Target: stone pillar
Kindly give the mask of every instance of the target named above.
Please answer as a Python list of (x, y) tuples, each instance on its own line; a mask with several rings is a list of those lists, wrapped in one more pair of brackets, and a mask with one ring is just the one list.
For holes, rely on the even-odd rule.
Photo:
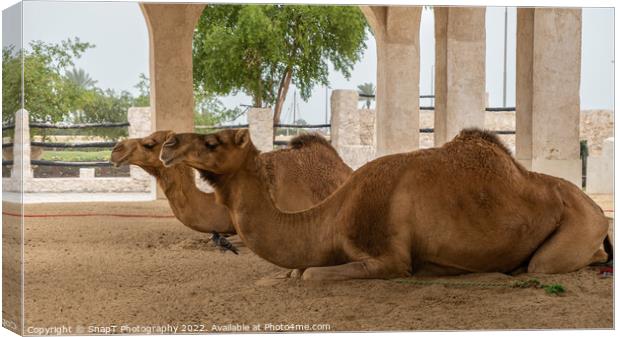
[(355, 170), (370, 160), (374, 158), (375, 152), (373, 143), (368, 144), (362, 133), (362, 127), (366, 126), (368, 122), (363, 120), (364, 117), (369, 117), (368, 114), (361, 115), (357, 107), (358, 101), (358, 95), (356, 91), (352, 90), (333, 90), (331, 97), (331, 143), (345, 162)]
[(471, 127), (484, 127), (486, 94), (485, 87), (485, 50), (486, 46), (485, 25), (485, 7), (435, 7), (435, 38), (436, 42), (435, 59), (435, 101), (434, 138), (435, 146), (439, 146), (450, 140), (464, 128)]
[(149, 29), (150, 53), (150, 105), (154, 115), (153, 124), (153, 130), (172, 130), (176, 132), (194, 132), (194, 107), (192, 67), (192, 43), (195, 26), (205, 6), (204, 4), (173, 4), (139, 3)]
[(127, 119), (130, 125), (128, 128), (128, 138), (138, 138), (145, 137), (154, 132), (152, 125), (153, 118), (152, 111), (150, 107), (132, 107), (128, 109)]
[(360, 138), (359, 117), (357, 113), (358, 93), (353, 90), (333, 90), (330, 98), (331, 110), (331, 119), (330, 138), (332, 146), (338, 151), (344, 146), (355, 145), (360, 145)]
[(33, 173), (30, 162), (31, 158), (31, 147), (29, 125), (29, 115), (28, 111), (24, 109), (20, 109), (15, 114), (15, 123), (13, 145), (13, 165), (11, 171), (11, 178), (17, 180), (33, 178)]
[(526, 167), (531, 170), (561, 177), (581, 187), (581, 162), (579, 156), (579, 128), (580, 100), (579, 96), (581, 61), (581, 9), (543, 8), (518, 8), (517, 15), (516, 115), (516, 157)]
[(604, 140), (601, 156), (596, 156), (588, 157), (587, 165), (586, 184), (586, 189), (588, 193), (597, 194), (612, 194), (614, 187), (614, 137), (608, 138)]
[(79, 168), (79, 178), (84, 179), (90, 179), (95, 178), (95, 168)]
[[(154, 132), (152, 122), (154, 120), (151, 108), (149, 107), (132, 107), (128, 109), (127, 118), (130, 125), (128, 128), (128, 138), (139, 138), (147, 136)], [(134, 165), (130, 165), (130, 176), (135, 179), (146, 180), (152, 177), (142, 169)]]
[(248, 112), (247, 118), (249, 126), (250, 136), (253, 143), (257, 149), (263, 152), (273, 151), (273, 137), (274, 133), (273, 120), (274, 115), (271, 108), (251, 108)]
[(422, 7), (406, 6), (362, 6), (361, 8), (369, 23), (375, 35), (377, 50), (377, 81), (376, 104), (376, 154), (380, 156), (395, 153), (412, 151), (419, 148), (419, 30)]

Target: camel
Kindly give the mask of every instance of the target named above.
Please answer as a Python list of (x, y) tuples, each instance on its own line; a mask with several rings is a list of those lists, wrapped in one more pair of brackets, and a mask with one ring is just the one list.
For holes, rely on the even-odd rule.
[(208, 135), (186, 133), (169, 135), (162, 148), (160, 158), (166, 166), (182, 163), (195, 168), (215, 188), (216, 200), (229, 208), (236, 231), (247, 247), (264, 259), (281, 267), (304, 270), (301, 276), (303, 280), (339, 280), (361, 278), (386, 278), (405, 277), (412, 274), (431, 275), (450, 275), (475, 272), (496, 272), (509, 273), (523, 267), (530, 273), (563, 273), (576, 270), (595, 262), (606, 262), (607, 254), (601, 247), (604, 240), (608, 244), (608, 222), (600, 208), (576, 186), (562, 179), (528, 171), (518, 163), (495, 135), (476, 129), (466, 129), (441, 147), (385, 156), (369, 162), (354, 172), (348, 180), (320, 204), (300, 212), (285, 212), (277, 208), (269, 193), (269, 181), (262, 173), (265, 164), (251, 141), (248, 130), (227, 130)]
[[(171, 131), (157, 131), (146, 137), (126, 139), (118, 143), (114, 148), (111, 155), (111, 162), (117, 166), (124, 164), (137, 165), (156, 178), (159, 185), (163, 190), (176, 218), (188, 227), (199, 232), (233, 234), (235, 230), (225, 207), (216, 203), (214, 194), (200, 191), (194, 182), (194, 169), (185, 165), (177, 165), (173, 167), (165, 167), (159, 159), (159, 155), (162, 144)], [(302, 210), (318, 203), (327, 197), (348, 178), (352, 171), (342, 160), (331, 146), (323, 137), (313, 134), (304, 134), (290, 140), (289, 148), (261, 154), (265, 161), (271, 167), (269, 176), (275, 186), (272, 192), (278, 206), (285, 210)], [(313, 161), (320, 161), (320, 165), (304, 166), (304, 164)]]

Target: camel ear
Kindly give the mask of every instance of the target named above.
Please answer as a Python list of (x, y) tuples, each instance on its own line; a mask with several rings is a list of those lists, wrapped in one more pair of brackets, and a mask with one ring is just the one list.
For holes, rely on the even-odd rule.
[(250, 135), (248, 130), (246, 129), (240, 129), (238, 130), (237, 130), (234, 136), (234, 143), (240, 147), (242, 148), (246, 146), (250, 141)]

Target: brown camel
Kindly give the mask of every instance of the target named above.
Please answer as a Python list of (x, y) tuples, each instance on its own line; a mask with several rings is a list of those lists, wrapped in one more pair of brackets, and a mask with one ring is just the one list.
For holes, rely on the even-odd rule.
[[(348, 178), (352, 171), (342, 160), (328, 142), (322, 136), (310, 134), (298, 136), (290, 141), (289, 148), (260, 155), (269, 166), (268, 175), (273, 182), (273, 191), (277, 206), (285, 210), (295, 211), (311, 207), (327, 197)], [(189, 228), (206, 233), (234, 233), (235, 229), (232, 225), (226, 207), (215, 203), (215, 194), (203, 192), (197, 188), (194, 179), (194, 169), (185, 165), (176, 165), (172, 167), (165, 167), (159, 159), (159, 155), (162, 144), (171, 131), (157, 131), (146, 137), (127, 139), (120, 142), (112, 151), (111, 160), (115, 165), (128, 164), (137, 165), (156, 178), (159, 185), (163, 190), (176, 217)], [(304, 163), (319, 161), (319, 165), (304, 166)]]
[(228, 130), (209, 135), (183, 134), (170, 135), (163, 146), (160, 157), (166, 166), (182, 162), (199, 170), (202, 177), (214, 186), (218, 201), (230, 209), (235, 229), (247, 246), (262, 258), (282, 267), (305, 269), (301, 278), (321, 280), (332, 279), (403, 277), (415, 273), (441, 275), (474, 272), (511, 272), (525, 266), (528, 272), (560, 273), (573, 271), (592, 263), (606, 261), (607, 255), (600, 247), (607, 234), (608, 222), (600, 208), (578, 188), (565, 180), (526, 170), (517, 162), (495, 135), (478, 130), (463, 130), (458, 136), (441, 147), (381, 157), (362, 166), (331, 196), (313, 208), (297, 213), (282, 212), (270, 199), (268, 182), (261, 173), (264, 165), (246, 130)]

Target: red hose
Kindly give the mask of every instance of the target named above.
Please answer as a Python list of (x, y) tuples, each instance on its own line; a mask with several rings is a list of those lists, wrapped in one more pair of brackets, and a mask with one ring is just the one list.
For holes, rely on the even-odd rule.
[[(65, 217), (99, 217), (97, 216), (106, 217), (138, 218), (175, 218), (175, 215), (157, 215), (135, 214), (126, 214), (104, 213), (65, 213), (63, 214), (22, 214), (26, 218), (42, 218)], [(18, 217), (23, 216), (18, 213), (12, 213), (3, 211), (2, 214), (4, 215)], [(604, 212), (609, 212), (614, 213), (614, 210), (604, 210)]]
[[(104, 216), (112, 217), (135, 218), (175, 218), (175, 215), (157, 215), (135, 214), (126, 214), (104, 213), (66, 213), (64, 214), (23, 214), (24, 218), (41, 218), (64, 217), (95, 217), (99, 216), (106, 217)], [(2, 213), (3, 215), (19, 217), (23, 215), (22, 214), (16, 213), (12, 213), (3, 211)]]

